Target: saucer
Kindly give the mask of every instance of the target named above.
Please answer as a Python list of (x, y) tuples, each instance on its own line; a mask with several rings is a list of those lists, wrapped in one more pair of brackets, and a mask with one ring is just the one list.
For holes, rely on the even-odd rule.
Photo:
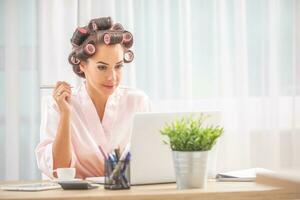
[(60, 182), (75, 182), (82, 181), (84, 180), (79, 178), (69, 179), (57, 179), (57, 178), (50, 181), (55, 182), (57, 183)]

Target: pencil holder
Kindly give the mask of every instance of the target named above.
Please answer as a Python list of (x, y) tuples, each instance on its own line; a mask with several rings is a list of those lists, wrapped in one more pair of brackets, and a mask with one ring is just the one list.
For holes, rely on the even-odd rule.
[(105, 181), (104, 188), (109, 190), (113, 190), (130, 189), (130, 160), (119, 160), (118, 162), (113, 160), (107, 159), (105, 161)]

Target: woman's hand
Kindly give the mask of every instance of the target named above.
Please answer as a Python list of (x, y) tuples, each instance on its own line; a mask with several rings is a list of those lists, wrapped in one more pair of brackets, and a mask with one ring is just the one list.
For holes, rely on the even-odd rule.
[(70, 108), (68, 102), (71, 96), (72, 91), (71, 90), (71, 86), (66, 82), (64, 82), (58, 81), (52, 95), (58, 105), (59, 109), (61, 113), (62, 114), (69, 115), (70, 111)]

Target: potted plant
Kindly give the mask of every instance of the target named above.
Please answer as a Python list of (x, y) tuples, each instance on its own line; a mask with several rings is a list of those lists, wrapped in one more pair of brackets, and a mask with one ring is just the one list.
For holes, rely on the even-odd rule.
[(205, 121), (209, 116), (203, 114), (197, 117), (192, 116), (174, 120), (171, 124), (167, 124), (160, 130), (161, 134), (168, 137), (168, 141), (162, 141), (171, 147), (172, 151), (177, 185), (178, 189), (195, 188), (205, 188), (206, 184), (207, 174), (207, 164), (208, 154), (216, 142), (217, 138), (221, 136), (224, 131), (223, 128), (217, 125), (205, 125)]

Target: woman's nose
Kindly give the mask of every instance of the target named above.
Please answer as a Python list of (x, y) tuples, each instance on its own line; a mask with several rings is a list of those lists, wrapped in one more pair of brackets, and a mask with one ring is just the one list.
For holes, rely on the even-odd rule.
[(107, 76), (107, 80), (112, 81), (116, 80), (116, 74), (115, 70), (109, 70)]

